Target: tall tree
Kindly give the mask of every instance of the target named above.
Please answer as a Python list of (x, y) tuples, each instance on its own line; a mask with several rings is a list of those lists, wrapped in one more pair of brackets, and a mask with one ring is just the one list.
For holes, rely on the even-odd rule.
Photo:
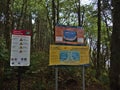
[(55, 17), (56, 19), (56, 14), (55, 16), (56, 12), (55, 1), (56, 0), (52, 0), (52, 13), (53, 25), (53, 29), (54, 31), (54, 27), (56, 22)]
[(57, 6), (56, 4), (57, 12), (56, 10), (57, 14), (57, 21), (55, 22), (59, 23), (59, 0), (57, 0)]
[(27, 9), (27, 0), (23, 0), (23, 2), (21, 8), (20, 16), (18, 20), (17, 29), (21, 29), (22, 28), (23, 30), (23, 25), (24, 27), (23, 23), (25, 16), (25, 12), (28, 12), (26, 11)]
[(100, 44), (101, 40), (101, 0), (98, 0), (98, 31), (97, 44), (97, 61), (96, 74), (96, 78), (99, 78), (100, 74), (100, 46), (101, 42)]
[(80, 5), (81, 7), (80, 3), (81, 5), (81, 1), (79, 0), (78, 1), (79, 5), (78, 3), (78, 25), (81, 26), (81, 10)]
[[(52, 17), (53, 23), (52, 21), (53, 25), (53, 33), (55, 29), (56, 18), (56, 14), (55, 16), (56, 12), (55, 0), (52, 0)], [(56, 36), (55, 35), (55, 32), (54, 35), (52, 36)], [(53, 38), (52, 42), (54, 39), (54, 37)], [(52, 34), (52, 30), (51, 33)]]
[(120, 9), (119, 4), (120, 6), (120, 0), (112, 0), (113, 10), (113, 28), (111, 42), (111, 54), (110, 69), (110, 84), (111, 90), (120, 90), (120, 69), (119, 71), (120, 67)]
[(7, 47), (9, 49), (10, 49), (9, 45), (10, 47), (10, 36), (11, 22), (11, 0), (7, 0), (5, 6), (5, 10), (4, 15), (5, 13), (5, 17), (6, 21), (5, 19), (5, 24), (4, 37), (6, 41)]

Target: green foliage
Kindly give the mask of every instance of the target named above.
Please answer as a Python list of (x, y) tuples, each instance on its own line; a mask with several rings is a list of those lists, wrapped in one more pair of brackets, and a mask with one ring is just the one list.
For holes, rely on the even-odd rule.
[(103, 85), (109, 85), (109, 78), (108, 73), (105, 72), (104, 71), (100, 77), (100, 83), (101, 81)]
[(5, 40), (4, 39), (0, 37), (0, 61), (7, 61), (8, 59), (8, 50), (6, 48)]
[(31, 56), (31, 64), (30, 69), (33, 73), (37, 72), (36, 73), (40, 71), (38, 70), (42, 70), (39, 68), (47, 68), (48, 64), (48, 58), (49, 58), (47, 53), (45, 52), (40, 51), (42, 52), (33, 53)]
[(8, 52), (6, 48), (5, 40), (1, 37), (0, 38), (0, 89), (4, 88), (3, 87), (3, 83), (4, 73), (4, 65), (8, 60)]
[(106, 90), (110, 90), (108, 89), (109, 83), (109, 79), (108, 72), (107, 72), (103, 70), (103, 72), (101, 74), (99, 79), (97, 79), (95, 78), (96, 74), (96, 70), (91, 67), (88, 67), (86, 70), (86, 86), (93, 86), (97, 85), (100, 86)]
[(4, 74), (4, 79), (11, 78), (13, 71), (10, 67), (9, 60), (10, 62), (9, 57), (9, 53), (10, 53), (6, 47), (6, 44), (4, 39), (2, 38), (0, 38), (0, 44), (1, 42), (0, 47), (0, 68), (1, 66), (0, 71), (2, 69), (3, 74), (2, 72), (3, 76)]
[[(11, 16), (12, 22), (10, 22), (16, 25), (16, 24), (21, 23), (22, 28), (23, 30), (23, 26), (27, 26), (32, 28), (30, 28), (33, 32), (32, 43), (32, 48), (34, 52), (32, 52), (31, 57), (31, 63), (30, 67), (23, 67), (22, 73), (25, 78), (33, 80), (34, 83), (31, 82), (31, 87), (36, 90), (41, 89), (39, 90), (43, 90), (49, 87), (54, 87), (54, 67), (50, 67), (48, 66), (49, 60), (49, 56), (48, 52), (44, 52), (49, 50), (49, 45), (51, 42), (51, 36), (54, 31), (51, 31), (53, 27), (52, 24), (53, 20), (52, 11), (52, 0), (12, 0), (11, 3), (11, 11), (10, 11), (12, 18)], [(95, 48), (97, 47), (96, 43), (97, 37), (97, 11), (93, 5), (86, 5), (81, 7), (81, 17), (83, 14), (83, 25), (85, 32), (85, 38), (86, 38), (92, 41), (91, 48), (91, 53), (94, 52), (95, 54), (90, 56), (95, 64), (96, 57), (95, 56), (97, 53)], [(78, 0), (59, 0), (59, 23), (62, 24), (78, 26), (78, 18), (77, 14), (78, 4)], [(0, 61), (5, 62), (4, 71), (5, 71), (4, 75), (4, 79), (16, 79), (17, 72), (17, 68), (15, 67), (10, 67), (9, 64), (9, 52), (6, 48), (6, 44), (4, 39), (0, 37)], [(78, 67), (60, 67), (59, 72), (59, 84), (64, 86), (66, 82), (72, 79), (78, 82), (82, 82), (82, 70)], [(86, 82), (88, 86), (94, 83), (100, 84), (107, 85), (109, 84), (108, 73), (102, 73), (99, 80), (98, 81), (95, 77), (96, 74), (95, 65), (87, 69), (86, 74)], [(105, 49), (110, 46), (108, 46), (110, 42), (107, 35), (106, 28), (104, 21), (102, 21), (102, 25), (101, 30), (102, 28), (101, 37), (101, 46), (104, 46), (101, 50), (101, 69), (105, 69), (104, 64), (103, 66), (104, 61), (103, 60), (109, 55), (105, 53), (110, 50)], [(4, 14), (4, 13), (2, 9), (0, 9), (0, 15)], [(57, 7), (57, 0), (55, 0), (55, 10)], [(2, 0), (2, 2), (0, 3), (5, 3), (6, 6), (6, 1)], [(20, 22), (19, 19), (20, 17), (22, 17)], [(0, 27), (1, 32), (3, 28)], [(104, 49), (104, 54), (102, 50)], [(56, 14), (57, 16), (57, 12), (55, 12)], [(90, 44), (90, 43), (91, 42), (87, 43)], [(109, 60), (109, 58), (106, 59)], [(27, 82), (27, 81), (28, 80), (24, 81)]]
[(54, 77), (53, 68), (50, 68), (48, 65), (49, 60), (48, 62), (48, 60), (49, 56), (47, 52), (42, 51), (36, 52), (32, 53), (31, 58), (31, 66), (30, 66), (28, 71), (26, 73), (27, 78), (29, 74), (29, 77), (34, 77), (35, 79), (33, 85), (32, 83), (32, 88), (36, 90), (40, 89), (41, 90), (46, 90), (48, 87), (48, 89), (52, 87), (53, 87), (54, 81), (53, 82)]

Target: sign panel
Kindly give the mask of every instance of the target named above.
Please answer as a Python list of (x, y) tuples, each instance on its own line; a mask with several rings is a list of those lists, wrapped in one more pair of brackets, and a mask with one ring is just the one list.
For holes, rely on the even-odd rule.
[(30, 46), (31, 36), (31, 32), (27, 30), (13, 30), (12, 33), (11, 50), (10, 62), (10, 66), (29, 66), (30, 64)]
[(61, 44), (59, 43), (68, 44), (72, 44), (76, 45), (77, 43), (77, 45), (84, 44), (84, 31), (81, 27), (69, 26), (68, 26), (59, 25), (55, 26), (55, 43)]
[(50, 55), (49, 60), (50, 58), (49, 63), (49, 65), (78, 65), (89, 64), (89, 47), (87, 46), (72, 46), (58, 45), (50, 45)]

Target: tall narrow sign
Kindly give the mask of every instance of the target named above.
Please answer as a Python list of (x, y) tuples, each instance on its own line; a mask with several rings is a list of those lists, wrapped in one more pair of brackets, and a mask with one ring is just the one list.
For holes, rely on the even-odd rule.
[(13, 30), (12, 32), (12, 36), (11, 49), (10, 64), (10, 66), (29, 66), (30, 64), (30, 46), (31, 36), (31, 32), (28, 30)]

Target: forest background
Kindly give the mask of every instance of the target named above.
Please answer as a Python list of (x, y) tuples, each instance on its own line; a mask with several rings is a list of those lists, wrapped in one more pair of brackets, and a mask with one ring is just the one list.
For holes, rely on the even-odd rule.
[[(54, 29), (56, 24), (59, 24), (71, 26), (80, 26), (84, 28), (85, 34), (85, 39), (86, 45), (88, 45), (90, 49), (90, 65), (84, 69), (87, 71), (85, 72), (86, 84), (86, 90), (109, 90), (110, 82), (109, 76), (110, 68), (110, 62), (111, 52), (110, 48), (111, 44), (111, 38), (113, 26), (112, 10), (113, 8), (111, 4), (111, 0), (92, 0), (90, 4), (82, 5), (80, 0), (0, 0), (0, 56), (0, 90), (16, 90), (17, 86), (17, 67), (10, 67), (10, 63), (9, 56), (10, 58), (11, 32), (14, 29), (32, 30), (31, 45), (31, 65), (28, 67), (23, 67), (22, 70), (21, 90), (54, 90), (55, 84), (55, 67), (49, 67), (49, 45), (54, 43)], [(82, 90), (82, 67), (69, 67), (65, 66), (59, 68), (59, 90)], [(110, 90), (115, 90), (114, 88)]]

